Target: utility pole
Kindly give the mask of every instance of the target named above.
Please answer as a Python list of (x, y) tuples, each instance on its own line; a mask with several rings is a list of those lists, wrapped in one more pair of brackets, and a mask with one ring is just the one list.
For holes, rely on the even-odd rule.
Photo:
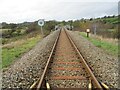
[(94, 29), (94, 35), (96, 35), (96, 24), (95, 22)]

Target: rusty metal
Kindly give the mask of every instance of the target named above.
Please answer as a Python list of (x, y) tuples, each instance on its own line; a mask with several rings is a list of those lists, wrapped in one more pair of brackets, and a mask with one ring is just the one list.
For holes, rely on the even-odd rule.
[(102, 89), (101, 85), (99, 83), (94, 75), (91, 70), (82, 56), (80, 52), (75, 44), (69, 34), (65, 31), (71, 43), (77, 52), (79, 56), (82, 61), (82, 63), (84, 66), (89, 75), (90, 75), (94, 85), (96, 88)]
[(53, 63), (58, 64), (81, 64), (78, 62), (59, 62), (61, 61), (57, 62), (59, 61)]
[(51, 77), (51, 79), (56, 80), (76, 80), (74, 79), (81, 80), (87, 80), (87, 78), (83, 76), (53, 76), (55, 77)]
[[(73, 60), (77, 60), (80, 59), (83, 66), (89, 75), (91, 80), (91, 84), (93, 84), (95, 88), (97, 88), (102, 89), (101, 85), (99, 83), (89, 67), (84, 59), (80, 53), (80, 52), (70, 36), (65, 29), (65, 32), (70, 42), (76, 51), (79, 56), (79, 58), (72, 57), (69, 59)], [(47, 71), (49, 64), (51, 59), (54, 54), (53, 53), (57, 44), (61, 31), (60, 32), (57, 38), (58, 39), (56, 39), (52, 49), (46, 65), (43, 72), (42, 76), (38, 79), (39, 81), (38, 85), (37, 86), (37, 90), (39, 90), (41, 87)], [(69, 80), (74, 79), (86, 80), (89, 79), (83, 76), (54, 76), (50, 78), (54, 80), (56, 79), (57, 80), (67, 80), (65, 79)], [(62, 61), (62, 58), (54, 58), (53, 63), (64, 64), (80, 64), (77, 62), (76, 61), (72, 62), (66, 61), (68, 62)], [(81, 68), (53, 68), (53, 70), (81, 70)], [(38, 84), (36, 83), (33, 85), (36, 86), (35, 84)], [(62, 51), (57, 51), (60, 52)]]
[(81, 69), (79, 68), (64, 68), (62, 67), (58, 68), (56, 67), (51, 69), (56, 70), (77, 70), (77, 71)]
[(59, 38), (60, 32), (56, 40), (55, 41), (55, 42), (52, 49), (49, 57), (44, 70), (40, 80), (38, 86), (37, 85), (37, 90), (39, 90), (39, 89), (41, 86), (45, 76), (47, 69), (49, 65), (49, 63), (51, 59), (52, 55), (56, 45)]
[[(57, 35), (57, 37), (53, 46), (50, 54), (46, 65), (42, 75), (39, 79), (38, 77), (38, 80), (31, 85), (30, 89), (33, 89), (37, 86), (37, 90), (39, 90), (40, 89), (45, 76), (48, 66), (52, 56), (54, 50), (56, 45), (59, 38), (59, 36), (61, 32), (60, 30), (58, 37)], [(38, 84), (39, 85), (37, 85), (37, 84)]]

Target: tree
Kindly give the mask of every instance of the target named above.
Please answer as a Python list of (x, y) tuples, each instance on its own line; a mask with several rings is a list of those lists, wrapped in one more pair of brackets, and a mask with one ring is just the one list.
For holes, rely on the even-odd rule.
[(94, 18), (90, 18), (90, 21), (94, 20), (92, 19)]

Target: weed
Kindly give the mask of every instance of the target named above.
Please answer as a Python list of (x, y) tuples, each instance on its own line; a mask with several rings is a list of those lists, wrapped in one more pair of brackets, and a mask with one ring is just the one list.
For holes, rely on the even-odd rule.
[(80, 32), (80, 36), (81, 35), (85, 38), (90, 41), (97, 47), (101, 48), (109, 53), (113, 55), (117, 55), (118, 53), (118, 44), (111, 43), (110, 44), (108, 40), (108, 42), (103, 40), (104, 39), (99, 39), (91, 37), (88, 38), (84, 32)]

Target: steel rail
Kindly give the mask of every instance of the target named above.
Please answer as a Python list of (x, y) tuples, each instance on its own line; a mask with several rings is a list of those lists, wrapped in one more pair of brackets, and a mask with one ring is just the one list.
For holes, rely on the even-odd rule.
[[(47, 63), (41, 77), (39, 78), (38, 79), (38, 80), (31, 85), (30, 90), (34, 89), (36, 86), (37, 86), (37, 90), (39, 90), (40, 89), (45, 76), (45, 75), (47, 71), (47, 67), (48, 69), (49, 63), (50, 61), (54, 50), (58, 41), (61, 31), (62, 30), (60, 30), (58, 35), (56, 39), (52, 48), (51, 52), (47, 61)], [(39, 85), (37, 85), (37, 84), (38, 84)]]
[[(82, 61), (82, 63), (85, 68), (85, 69), (90, 76), (91, 82), (93, 82), (94, 87), (99, 89), (102, 90), (102, 87), (101, 86), (94, 75), (91, 70), (82, 56), (79, 50), (75, 44), (70, 36), (65, 29), (65, 32), (67, 36), (70, 41), (70, 42), (75, 50), (76, 50), (78, 54)], [(45, 67), (43, 72), (42, 75), (34, 85), (34, 86), (32, 86), (33, 88), (35, 85), (36, 83), (37, 85), (37, 90), (41, 90), (40, 89), (42, 86), (42, 84), (44, 80), (48, 67), (53, 54), (53, 50), (54, 51), (58, 41), (61, 31), (60, 29), (59, 34), (57, 37), (53, 46), (50, 54)]]
[(80, 52), (75, 44), (70, 36), (65, 29), (65, 32), (69, 39), (71, 43), (77, 52), (82, 61), (82, 63), (84, 66), (88, 74), (90, 74), (91, 78), (91, 80), (92, 80), (95, 87), (99, 89), (102, 89), (101, 85), (99, 83), (94, 75), (91, 70), (82, 56)]
[(46, 73), (47, 71), (47, 69), (49, 65), (52, 55), (58, 41), (61, 31), (60, 29), (59, 34), (57, 37), (53, 46), (50, 54), (48, 59), (44, 70), (40, 80), (39, 81), (37, 88), (37, 90), (39, 90), (41, 87), (43, 81)]

